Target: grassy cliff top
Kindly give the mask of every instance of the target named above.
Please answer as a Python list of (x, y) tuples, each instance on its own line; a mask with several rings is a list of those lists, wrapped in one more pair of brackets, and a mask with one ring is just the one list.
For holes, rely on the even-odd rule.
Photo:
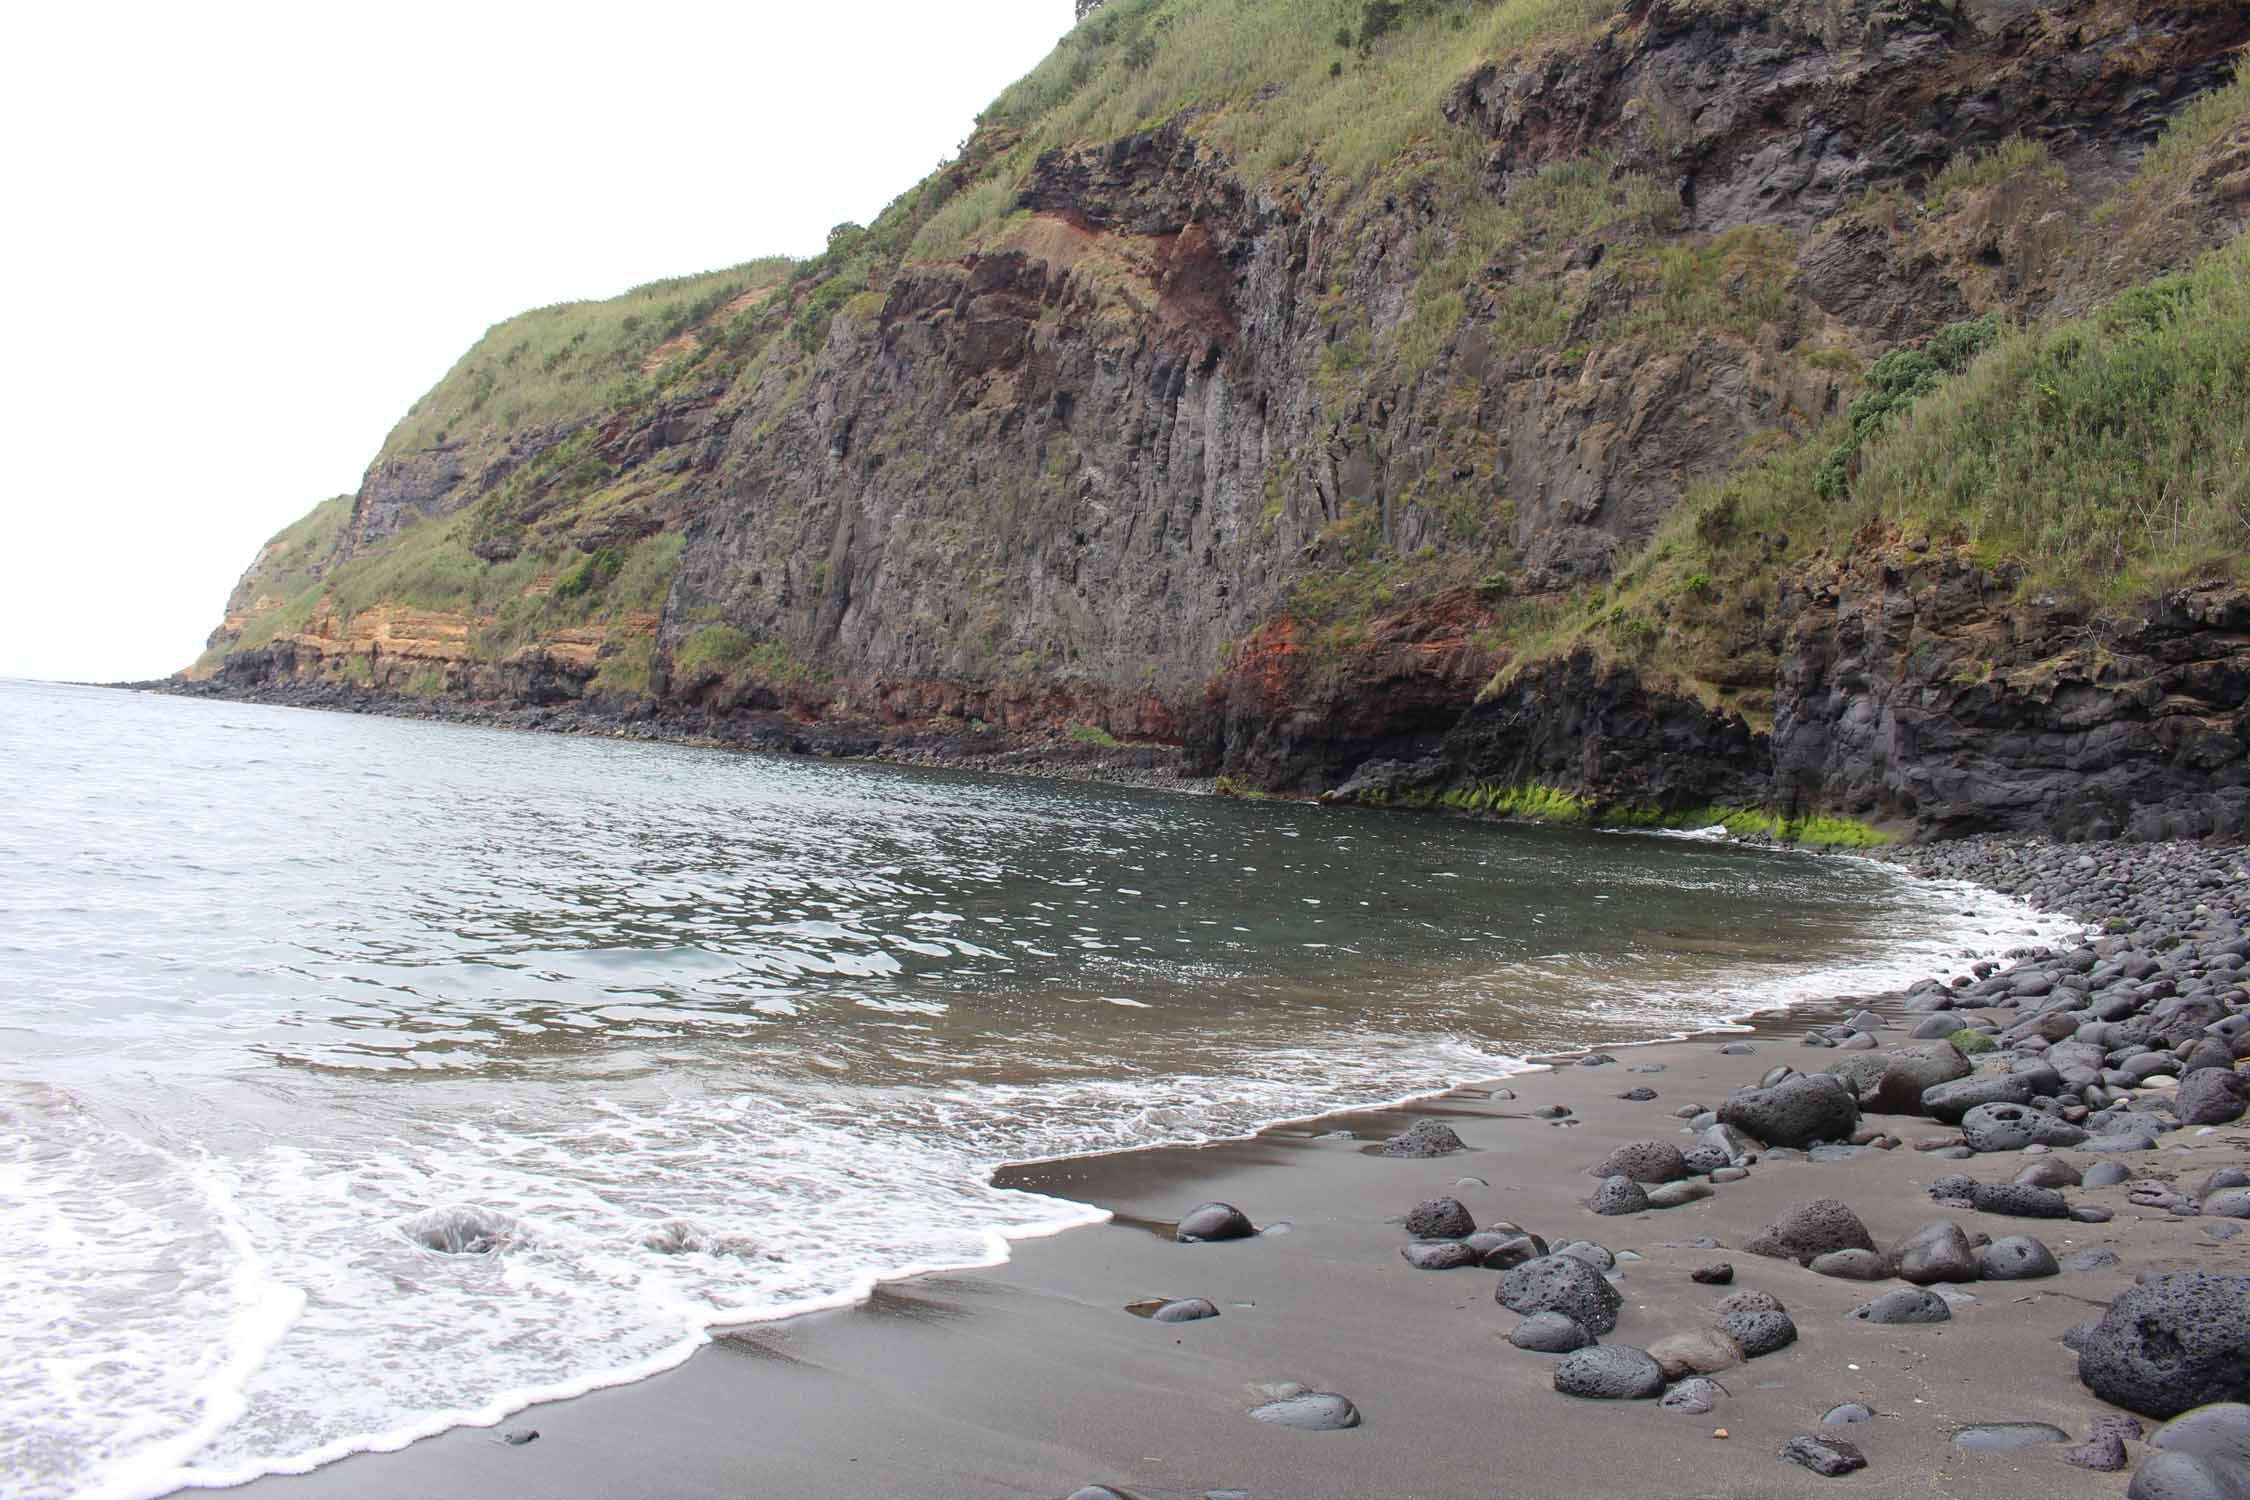
[(1476, 66), (1532, 45), (1595, 32), (1622, 9), (1614, 0), (1112, 0), (1069, 34), (1033, 72), (1000, 95), (979, 123), (1012, 143), (975, 185), (948, 202), (917, 234), (910, 251), (916, 259), (942, 259), (970, 246), (1007, 218), (1030, 167), (1050, 149), (1101, 142), (1188, 117), (1197, 140), (1227, 155), (1245, 181), (1258, 186), (1293, 180), (1345, 196), (1417, 156), (1453, 154), (1465, 143), (1440, 113), (1442, 101)]
[(611, 299), (557, 304), (529, 311), (494, 325), (389, 434), (377, 462), (438, 445), (507, 435), (527, 427), (574, 423), (628, 404), (674, 360), (692, 360), (728, 322), (749, 315), (792, 275), (797, 263), (785, 257), (770, 257), (717, 271), (650, 282)]

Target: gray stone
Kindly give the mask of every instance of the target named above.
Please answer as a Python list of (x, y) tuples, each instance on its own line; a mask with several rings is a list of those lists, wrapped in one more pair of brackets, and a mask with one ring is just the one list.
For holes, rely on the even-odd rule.
[(1648, 1194), (1640, 1184), (1625, 1176), (1612, 1176), (1603, 1181), (1586, 1201), (1586, 1206), (1599, 1216), (1620, 1216), (1647, 1211), (1650, 1206)]
[(1832, 1408), (1822, 1417), (1822, 1426), (1833, 1426), (1863, 1424), (1872, 1422), (1875, 1415), (1871, 1408), (1859, 1403), (1845, 1403)]
[(1445, 1197), (1423, 1201), (1406, 1215), (1404, 1225), (1406, 1232), (1415, 1239), (1463, 1239), (1475, 1232), (1476, 1226), (1468, 1209), (1455, 1198)]
[(1867, 1467), (1867, 1460), (1855, 1445), (1838, 1438), (1797, 1435), (1788, 1440), (1779, 1455), (1782, 1460), (1805, 1468), (1824, 1477), (1840, 1477)]
[(2208, 1403), (2250, 1401), (2250, 1277), (2188, 1272), (2156, 1277), (2126, 1290), (2114, 1299), (2080, 1352), (2079, 1377), (2095, 1395), (2112, 1404), (2144, 1415), (2169, 1418)]
[(2177, 1452), (2233, 1464), (2250, 1465), (2250, 1406), (2239, 1402), (2219, 1402), (2197, 1407), (2169, 1420), (2148, 1439), (2151, 1450)]
[(2215, 1193), (2201, 1204), (2203, 1214), (2215, 1217), (2233, 1219), (2250, 1219), (2250, 1188), (2237, 1188)]
[(2242, 1168), (2230, 1166), (2218, 1169), (2208, 1174), (2193, 1190), (2194, 1196), (2204, 1200), (2215, 1194), (2229, 1189), (2250, 1187), (2250, 1172), (2245, 1172)]
[(2182, 1452), (2152, 1451), (2144, 1457), (2127, 1490), (2127, 1500), (2250, 1500), (2250, 1472), (2242, 1465), (2219, 1463)]
[(1554, 1367), (1553, 1382), (1556, 1391), (1581, 1398), (1611, 1400), (1653, 1399), (1662, 1393), (1666, 1381), (1661, 1367), (1647, 1351), (1623, 1345), (1596, 1345), (1566, 1354)]
[(2065, 1218), (2070, 1216), (2070, 1206), (2059, 1192), (2011, 1182), (1996, 1184), (1976, 1184), (1971, 1202), (1978, 1211), (2009, 1216), (2039, 1218)]
[(2041, 1278), (2058, 1274), (2060, 1268), (2050, 1249), (2038, 1239), (2027, 1236), (2010, 1236), (1996, 1240), (1981, 1253), (1978, 1266), (1984, 1278), (1990, 1280), (2016, 1280)]
[(1605, 1273), (1615, 1268), (1618, 1258), (1607, 1247), (1588, 1240), (1578, 1240), (1565, 1243), (1554, 1252), (1558, 1255), (1570, 1256), (1583, 1260), (1597, 1270)]
[(1149, 1314), (1151, 1320), (1162, 1323), (1182, 1323), (1220, 1317), (1220, 1310), (1211, 1302), (1203, 1297), (1168, 1301)]
[(1425, 1118), (1414, 1122), (1408, 1129), (1389, 1138), (1384, 1144), (1381, 1155), (1392, 1158), (1427, 1159), (1457, 1152), (1466, 1148), (1457, 1133), (1440, 1121)]
[(2026, 1166), (2013, 1180), (2026, 1185), (2058, 1190), (2062, 1188), (2080, 1185), (2082, 1178), (2080, 1173), (2068, 1163), (2058, 1158), (2048, 1157)]
[(1920, 1324), (1944, 1322), (1951, 1320), (1951, 1308), (1943, 1297), (1920, 1288), (1902, 1288), (1885, 1293), (1855, 1310), (1851, 1316), (1859, 1321), (1887, 1325)]
[(1544, 1257), (1550, 1253), (1546, 1243), (1537, 1235), (1520, 1235), (1502, 1239), (1498, 1244), (1483, 1250), (1482, 1263), (1486, 1269), (1505, 1270)]
[(2074, 1466), (2097, 1472), (2119, 1472), (2127, 1467), (2129, 1461), (2123, 1438), (2111, 1433), (2096, 1433), (2085, 1442), (2074, 1447), (2063, 1454), (2064, 1461)]
[(2030, 1145), (2073, 1146), (2087, 1140), (2087, 1131), (2025, 1105), (2006, 1103), (1982, 1104), (1966, 1113), (1960, 1122), (1965, 1142), (1978, 1153), (2019, 1151)]
[(1726, 1392), (1717, 1382), (1698, 1377), (1680, 1381), (1665, 1392), (1660, 1402), (1663, 1409), (1679, 1414), (1700, 1415), (1713, 1411)]
[(1685, 1375), (1716, 1373), (1743, 1363), (1747, 1356), (1743, 1348), (1727, 1334), (1716, 1329), (1700, 1329), (1670, 1335), (1649, 1345), (1646, 1352), (1656, 1360), (1668, 1379), (1678, 1379)]
[(1725, 1285), (1731, 1283), (1735, 1274), (1735, 1269), (1731, 1263), (1720, 1262), (1710, 1264), (1696, 1268), (1690, 1272), (1691, 1281), (1706, 1285)]
[(1415, 1269), (1438, 1271), (1480, 1266), (1483, 1259), (1476, 1250), (1462, 1240), (1441, 1240), (1415, 1243), (1402, 1248), (1401, 1255)]
[(1740, 1090), (1731, 1095), (1720, 1113), (1721, 1123), (1734, 1127), (1771, 1146), (1802, 1148), (1824, 1141), (1847, 1141), (1859, 1125), (1859, 1105), (1851, 1091), (1841, 1080), (1825, 1075), (1794, 1077), (1770, 1088)]
[(1794, 1323), (1784, 1311), (1737, 1311), (1722, 1314), (1718, 1322), (1718, 1330), (1739, 1345), (1747, 1358), (1755, 1359), (1776, 1352), (1794, 1342), (1798, 1335)]
[(1254, 1236), (1257, 1232), (1248, 1217), (1232, 1205), (1221, 1203), (1206, 1203), (1184, 1215), (1175, 1227), (1175, 1240), (1187, 1243), (1234, 1240)]
[(2083, 1185), (2090, 1188), (2099, 1188), (2120, 1185), (2130, 1180), (2130, 1172), (2120, 1163), (2104, 1161), (2096, 1163), (2087, 1169), (2083, 1178)]
[(1516, 1347), (1535, 1352), (1554, 1353), (1567, 1353), (1593, 1343), (1593, 1336), (1572, 1318), (1560, 1312), (1540, 1312), (1521, 1319), (1509, 1335), (1509, 1341)]
[(1872, 1250), (1848, 1249), (1829, 1252), (1813, 1259), (1808, 1266), (1814, 1273), (1840, 1279), (1863, 1281), (1876, 1281), (1888, 1278), (1892, 1273), (1887, 1258)]
[(1350, 1429), (1360, 1425), (1361, 1417), (1353, 1403), (1339, 1393), (1307, 1392), (1266, 1403), (1253, 1409), (1250, 1414), (1257, 1421), (1311, 1432)]
[(1699, 1143), (1726, 1153), (1729, 1162), (1738, 1163), (1756, 1156), (1761, 1149), (1761, 1144), (1734, 1127), (1724, 1123), (1713, 1123), (1703, 1128)]
[(1780, 1299), (1772, 1293), (1757, 1289), (1746, 1288), (1728, 1294), (1715, 1303), (1715, 1312), (1721, 1316), (1741, 1312), (1785, 1312), (1786, 1308)]
[(1643, 1184), (1668, 1183), (1690, 1175), (1680, 1149), (1673, 1144), (1651, 1141), (1641, 1141), (1619, 1147), (1589, 1170), (1590, 1175), (1604, 1179), (1621, 1176)]
[(1938, 1040), (1877, 1053), (1864, 1053), (1841, 1060), (1826, 1070), (1856, 1084), (1863, 1111), (1886, 1114), (1924, 1114), (1923, 1095), (1931, 1088), (1968, 1077), (1973, 1069), (1969, 1060), (1947, 1041)]
[(2064, 1269), (2076, 1272), (2088, 1272), (2112, 1268), (2120, 1264), (2120, 1259), (2114, 1251), (2104, 1248), (2098, 1248), (2074, 1253), (2063, 1260), (2062, 1264)]
[(1752, 1253), (1809, 1264), (1816, 1257), (1839, 1249), (1874, 1249), (1872, 1237), (1855, 1213), (1840, 1200), (1830, 1198), (1790, 1204), (1777, 1215), (1774, 1222), (1743, 1246)]
[(1982, 1074), (1937, 1085), (1925, 1091), (1921, 1101), (1925, 1113), (1948, 1124), (1959, 1124), (1971, 1109), (1993, 1103), (2027, 1105), (2035, 1095), (2032, 1079), (2022, 1075), (2000, 1074)]
[(1670, 1209), (1712, 1197), (1714, 1190), (1708, 1185), (1692, 1182), (1675, 1182), (1648, 1190), (1646, 1196), (1647, 1206), (1657, 1209)]
[(2118, 1153), (2154, 1150), (2156, 1138), (2155, 1128), (2151, 1126), (2146, 1132), (2136, 1129), (2126, 1129), (2093, 1137), (2081, 1144), (2079, 1149), (2097, 1153)]
[(1936, 1221), (1925, 1224), (1893, 1245), (1890, 1258), (1899, 1278), (1918, 1285), (1975, 1281), (1980, 1273), (1976, 1254), (1963, 1228), (1951, 1221)]
[(1505, 1270), (1495, 1295), (1500, 1304), (1523, 1315), (1553, 1310), (1565, 1313), (1598, 1337), (1614, 1330), (1623, 1298), (1595, 1267), (1573, 1256), (1551, 1255)]

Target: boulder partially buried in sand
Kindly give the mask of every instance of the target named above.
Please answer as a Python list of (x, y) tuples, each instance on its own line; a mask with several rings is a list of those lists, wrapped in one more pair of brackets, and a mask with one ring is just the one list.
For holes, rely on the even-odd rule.
[(1423, 1201), (1405, 1215), (1404, 1228), (1411, 1237), (1425, 1240), (1464, 1239), (1476, 1231), (1476, 1225), (1468, 1209), (1457, 1198), (1445, 1197)]
[(1647, 1190), (1631, 1178), (1620, 1175), (1606, 1178), (1586, 1200), (1586, 1206), (1597, 1215), (1619, 1216), (1643, 1212), (1651, 1208)]
[(1200, 1205), (1181, 1218), (1175, 1227), (1175, 1240), (1184, 1243), (1234, 1240), (1253, 1236), (1257, 1233), (1250, 1219), (1239, 1209), (1229, 1204), (1213, 1202)]
[(1380, 1152), (1384, 1157), (1418, 1159), (1437, 1157), (1464, 1150), (1465, 1146), (1456, 1132), (1441, 1122), (1429, 1118), (1417, 1121), (1406, 1130), (1389, 1138)]
[(1553, 1373), (1554, 1389), (1564, 1394), (1590, 1399), (1615, 1400), (1652, 1399), (1662, 1394), (1666, 1382), (1662, 1368), (1648, 1352), (1625, 1345), (1595, 1345), (1572, 1352), (1558, 1361)]
[(1940, 1040), (1885, 1052), (1865, 1053), (1842, 1059), (1824, 1071), (1847, 1080), (1856, 1089), (1862, 1111), (1890, 1114), (1924, 1114), (1923, 1096), (1927, 1090), (1969, 1076), (1972, 1064), (1948, 1041)]
[(1853, 1210), (1840, 1200), (1829, 1198), (1787, 1205), (1772, 1223), (1742, 1246), (1751, 1253), (1773, 1258), (1793, 1259), (1806, 1266), (1820, 1256), (1839, 1250), (1875, 1250), (1872, 1236)]
[(2250, 1401), (2250, 1277), (2188, 1272), (2157, 1277), (2125, 1290), (2110, 1305), (2080, 1349), (2079, 1377), (2102, 1400), (2142, 1415), (2169, 1418), (2210, 1403)]
[(1500, 1304), (1518, 1313), (1562, 1312), (1597, 1337), (1614, 1331), (1623, 1297), (1594, 1266), (1575, 1256), (1557, 1254), (1527, 1262), (1504, 1272), (1495, 1295)]
[(1666, 1142), (1638, 1141), (1619, 1147), (1588, 1170), (1590, 1176), (1604, 1179), (1621, 1176), (1642, 1184), (1660, 1184), (1672, 1182), (1689, 1175), (1689, 1168), (1679, 1147)]
[(1799, 1075), (1768, 1087), (1737, 1090), (1719, 1110), (1719, 1122), (1744, 1132), (1770, 1146), (1802, 1149), (1818, 1143), (1847, 1141), (1858, 1128), (1860, 1109), (1852, 1090), (1840, 1079), (1827, 1075)]

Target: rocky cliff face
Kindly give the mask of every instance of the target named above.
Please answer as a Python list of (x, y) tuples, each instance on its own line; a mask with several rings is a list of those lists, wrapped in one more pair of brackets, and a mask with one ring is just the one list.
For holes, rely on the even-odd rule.
[[(1735, 642), (1713, 633), (1689, 677), (1577, 651), (1542, 657), (1534, 616), (1595, 595), (1703, 481), (1837, 417), (1879, 355), (1982, 312), (2034, 320), (2080, 311), (2234, 236), (2250, 211), (2250, 110), (2210, 110), (2250, 33), (2250, 13), (2230, 0), (1994, 0), (1964, 8), (1909, 0), (1650, 0), (1570, 32), (1498, 47), (1444, 89), (1438, 116), (1371, 180), (1345, 184), (1310, 153), (1288, 169), (1246, 170), (1240, 116), (1185, 106), (1161, 129), (1049, 143), (1047, 117), (991, 117), (962, 160), (809, 268), (688, 287), (627, 339), (601, 390), (508, 425), (490, 417), (512, 379), (591, 347), (507, 328), (430, 399), (455, 428), (401, 427), (322, 555), (290, 575), (293, 594), (231, 615), (195, 676), (226, 693), (357, 692), (491, 703), (561, 703), (751, 742), (847, 724), (854, 744), (972, 724), (1033, 736), (1071, 729), (1183, 746), (1191, 766), (1279, 790), (1543, 783), (1638, 809), (1771, 804), (1938, 830), (2031, 825), (2085, 833), (2243, 830), (2245, 604), (2226, 586), (2098, 611), (2018, 598), (2004, 558), (1937, 553), (1827, 557)], [(1117, 3), (1073, 35), (1094, 81), (1160, 72), (1169, 34), (1145, 6)], [(997, 182), (1006, 204), (948, 254), (926, 254), (945, 215)], [(2160, 174), (2140, 171), (2153, 145), (2198, 102), (2211, 114)], [(1337, 57), (1334, 88), (1416, 39), (1381, 37)]]

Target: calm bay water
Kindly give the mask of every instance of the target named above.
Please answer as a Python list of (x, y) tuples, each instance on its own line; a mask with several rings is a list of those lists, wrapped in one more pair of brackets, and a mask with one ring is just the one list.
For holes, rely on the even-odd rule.
[(2036, 919), (1858, 861), (1769, 854), (1691, 840), (1606, 836), (540, 736), (0, 682), (0, 1402), (0, 1495), (137, 1497), (319, 1463), (677, 1364), (717, 1326), (855, 1299), (879, 1277), (1001, 1260), (1008, 1239), (1088, 1221), (1084, 1208), (989, 1186), (1000, 1162), (1205, 1137), (1504, 1073), (1527, 1051), (1658, 1034), (1790, 999), (1917, 978), (1962, 952), (2022, 942)]

